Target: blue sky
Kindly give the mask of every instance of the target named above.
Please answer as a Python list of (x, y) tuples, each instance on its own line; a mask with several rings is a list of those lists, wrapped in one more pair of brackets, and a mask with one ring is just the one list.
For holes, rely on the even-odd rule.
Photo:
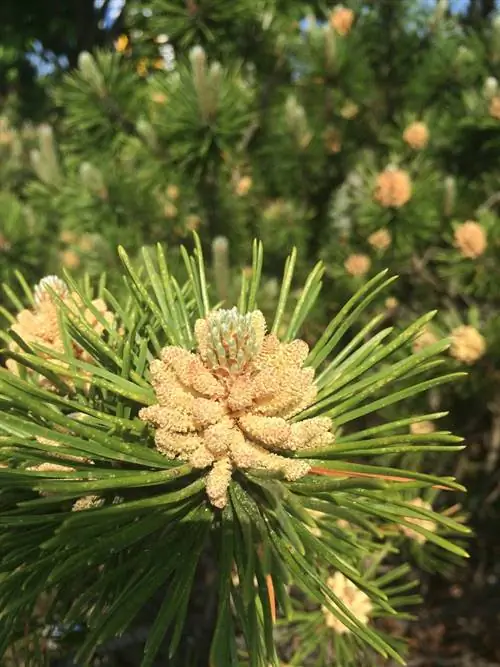
[[(54, 56), (46, 58), (41, 42), (35, 42), (33, 46), (33, 52), (27, 55), (30, 62), (36, 66), (40, 75), (46, 75), (53, 71), (56, 63), (63, 67), (67, 67), (67, 59), (63, 56), (57, 59)], [(102, 27), (109, 30), (122, 12), (127, 0), (111, 0), (104, 18)], [(469, 4), (470, 0), (449, 0), (449, 4), (450, 10), (454, 13), (460, 13), (466, 10)], [(438, 0), (420, 0), (422, 6), (431, 8), (436, 6)], [(95, 4), (96, 8), (100, 8), (104, 5), (104, 0), (95, 0)], [(500, 0), (497, 0), (496, 7), (500, 9)]]
[[(48, 54), (44, 51), (43, 46), (39, 41), (34, 41), (32, 52), (27, 54), (27, 59), (37, 68), (39, 76), (44, 76), (51, 73), (57, 65), (64, 68), (68, 66), (68, 60), (64, 55), (57, 58), (52, 54)], [(106, 29), (110, 29), (118, 18), (123, 10), (126, 0), (111, 0), (107, 9), (103, 22), (102, 28)], [(104, 4), (104, 0), (95, 0), (95, 8), (101, 8)]]
[[(113, 25), (116, 20), (120, 15), (124, 7), (126, 0), (111, 0), (104, 21), (104, 27), (109, 28)], [(95, 6), (98, 8), (102, 7), (104, 3), (104, 0), (95, 0)]]
[[(469, 0), (451, 0), (449, 4), (450, 4), (450, 10), (458, 13), (463, 11), (466, 10), (469, 3)], [(426, 4), (431, 5), (436, 4), (433, 2), (429, 2), (429, 0), (427, 0)]]

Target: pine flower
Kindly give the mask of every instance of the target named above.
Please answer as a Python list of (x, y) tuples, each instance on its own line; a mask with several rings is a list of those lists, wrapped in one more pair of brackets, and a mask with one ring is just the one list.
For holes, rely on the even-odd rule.
[(418, 352), (431, 345), (438, 342), (439, 338), (437, 336), (432, 330), (425, 326), (417, 335), (414, 340), (412, 346), (413, 352)]
[(431, 433), (435, 431), (435, 426), (433, 422), (428, 420), (423, 420), (425, 421), (415, 422), (410, 425), (410, 430), (411, 434), (418, 435), (426, 435)]
[[(368, 624), (373, 608), (372, 602), (368, 596), (346, 577), (341, 572), (336, 572), (333, 576), (328, 578), (327, 585), (332, 591), (348, 608), (361, 624), (366, 625)], [(327, 608), (322, 605), (322, 611), (325, 617), (326, 625), (334, 630), (337, 634), (346, 634), (352, 632)]]
[(399, 306), (399, 302), (397, 298), (393, 297), (388, 297), (385, 301), (385, 306), (386, 310), (390, 313), (394, 312), (398, 307)]
[(174, 200), (178, 199), (180, 192), (179, 187), (173, 184), (172, 184), (167, 187), (166, 193), (168, 198), (172, 200)]
[(185, 217), (185, 226), (187, 230), (192, 231), (192, 232), (197, 230), (201, 224), (201, 217), (195, 214), (190, 214)]
[(500, 120), (500, 95), (495, 95), (491, 100), (489, 106), (489, 112), (490, 116), (498, 120)]
[(101, 507), (104, 503), (104, 498), (96, 495), (88, 495), (90, 496), (85, 496), (79, 499), (74, 503), (72, 507), (72, 511), (83, 511), (88, 509), (92, 509)]
[(292, 452), (325, 445), (333, 441), (330, 418), (316, 417), (292, 424), (291, 418), (313, 403), (317, 395), (313, 369), (302, 366), (309, 352), (305, 341), (298, 340), (282, 344), (275, 335), (265, 333), (266, 325), (262, 313), (258, 310), (243, 316), (234, 308), (212, 312), (206, 319), (198, 319), (195, 326), (197, 353), (192, 353), (179, 347), (170, 346), (163, 349), (161, 358), (151, 363), (150, 370), (158, 404), (142, 409), (138, 416), (156, 427), (155, 440), (157, 449), (170, 458), (181, 458), (196, 468), (210, 468), (206, 480), (207, 495), (213, 506), (223, 508), (228, 501), (227, 492), (234, 469), (260, 469), (283, 475), (287, 480), (295, 480), (307, 474), (311, 468), (307, 462), (286, 457), (275, 452)]
[[(66, 284), (56, 276), (47, 276), (34, 287), (34, 307), (30, 309), (24, 309), (17, 316), (16, 320), (11, 329), (28, 344), (38, 344), (57, 353), (64, 353), (64, 345), (59, 325), (58, 304), (54, 298), (53, 293), (57, 294), (75, 315), (80, 315), (94, 330), (99, 336), (104, 332), (104, 326), (97, 319), (93, 312), (88, 309), (82, 307), (81, 298), (76, 294), (71, 294)], [(94, 299), (92, 304), (103, 316), (108, 323), (112, 322), (113, 316), (102, 299)], [(16, 374), (20, 374), (16, 360), (9, 359), (6, 363), (7, 369)], [(74, 352), (77, 357), (88, 361), (88, 355), (78, 346), (74, 344)], [(9, 344), (9, 350), (18, 351), (18, 346), (13, 342)], [(50, 360), (50, 352), (43, 355)]]
[(347, 101), (343, 106), (340, 111), (341, 117), (347, 120), (351, 120), (357, 116), (359, 112), (359, 106), (355, 103), (351, 101)]
[(243, 196), (247, 195), (250, 190), (252, 186), (252, 180), (250, 176), (244, 176), (237, 181), (235, 188), (236, 194), (239, 196)]
[(141, 58), (138, 62), (136, 68), (137, 74), (142, 77), (146, 76), (148, 72), (148, 59), (146, 58)]
[(76, 242), (78, 237), (76, 233), (70, 230), (62, 230), (59, 237), (61, 242), (67, 245), (70, 245)]
[[(431, 532), (436, 532), (437, 526), (435, 522), (429, 519), (410, 517), (405, 517), (405, 520), (410, 523)], [(407, 537), (414, 540), (419, 544), (423, 544), (427, 541), (427, 537), (419, 532), (410, 527), (402, 525), (400, 528), (402, 533)], [(420, 498), (414, 498), (409, 504), (419, 509), (432, 510), (432, 506), (428, 502), (424, 501)]]
[(115, 49), (117, 52), (122, 53), (126, 51), (129, 45), (129, 39), (127, 35), (122, 34), (118, 37), (114, 43)]
[(391, 234), (387, 228), (382, 228), (371, 234), (368, 238), (368, 243), (374, 248), (378, 250), (386, 250), (391, 244), (392, 238)]
[(56, 275), (50, 275), (45, 277), (34, 287), (33, 294), (35, 304), (39, 307), (42, 303), (46, 303), (52, 301), (52, 293), (56, 294), (63, 299), (69, 295), (69, 290), (65, 282)]
[(330, 15), (330, 24), (339, 35), (344, 36), (350, 32), (354, 19), (354, 13), (351, 9), (338, 5), (332, 11)]
[(167, 96), (164, 94), (160, 92), (153, 92), (151, 95), (151, 99), (154, 103), (159, 104), (164, 104), (167, 100)]
[(324, 140), (325, 146), (328, 151), (333, 154), (339, 153), (342, 147), (341, 136), (338, 130), (334, 128), (328, 128), (324, 134)]
[(469, 258), (474, 259), (482, 255), (485, 251), (487, 247), (487, 239), (485, 231), (480, 224), (472, 220), (468, 220), (457, 227), (454, 234), (455, 244), (463, 256)]
[(451, 331), (451, 338), (450, 355), (459, 361), (468, 364), (473, 364), (484, 355), (486, 348), (486, 343), (485, 339), (473, 326), (467, 325), (462, 325)]
[(66, 268), (71, 270), (75, 270), (80, 266), (81, 262), (79, 255), (73, 250), (66, 250), (61, 253), (60, 257), (62, 265)]
[(366, 255), (362, 254), (353, 254), (348, 257), (344, 263), (344, 267), (347, 272), (351, 275), (356, 277), (363, 276), (368, 272), (371, 266), (371, 262), (370, 258)]
[(30, 471), (43, 472), (74, 472), (75, 468), (59, 464), (53, 463), (45, 462), (40, 464), (26, 468), (26, 469)]
[(427, 146), (429, 139), (429, 131), (427, 125), (422, 122), (413, 122), (404, 130), (403, 137), (404, 141), (412, 148), (416, 150), (421, 150)]
[(390, 207), (399, 208), (405, 205), (411, 199), (412, 193), (412, 187), (411, 180), (408, 173), (403, 170), (391, 168), (387, 168), (377, 176), (376, 187), (374, 193), (374, 199), (384, 207)]
[(169, 202), (167, 202), (164, 206), (163, 212), (165, 217), (170, 219), (176, 217), (178, 212), (177, 208), (173, 203)]
[[(5, 445), (0, 461), (12, 466), (1, 471), (2, 484), (17, 491), (4, 495), (3, 558), (9, 560), (9, 578), (0, 589), (4, 615), (16, 621), (26, 605), (32, 609), (38, 596), (31, 582), (44, 577), (47, 561), (51, 566), (50, 587), (57, 591), (58, 611), (66, 618), (79, 599), (81, 616), (106, 614), (107, 626), (97, 624), (87, 646), (89, 655), (106, 640), (106, 627), (119, 623), (125, 632), (133, 619), (123, 616), (123, 586), (115, 587), (116, 557), (111, 530), (118, 519), (131, 538), (122, 550), (120, 566), (134, 574), (136, 587), (153, 599), (159, 592), (155, 568), (159, 562), (177, 593), (168, 623), (158, 615), (154, 623), (168, 634), (175, 624), (181, 633), (185, 610), (199, 581), (185, 581), (184, 573), (202, 570), (208, 544), (224, 545), (222, 560), (215, 554), (217, 577), (200, 583), (223, 593), (214, 621), (224, 631), (207, 652), (253, 651), (233, 630), (246, 622), (261, 629), (267, 640), (258, 645), (255, 660), (267, 666), (276, 654), (273, 635), (278, 603), (284, 602), (294, 580), (309, 590), (322, 577), (315, 601), (323, 630), (349, 651), (355, 644), (361, 656), (391, 653), (391, 645), (364, 628), (372, 617), (389, 613), (413, 598), (397, 595), (407, 576), (381, 577), (361, 564), (378, 564), (392, 543), (368, 539), (371, 526), (386, 538), (387, 519), (377, 513), (378, 491), (365, 495), (366, 479), (384, 479), (387, 490), (382, 499), (389, 515), (401, 521), (405, 513), (438, 521), (438, 516), (400, 503), (401, 483), (413, 476), (396, 462), (381, 476), (376, 450), (378, 434), (349, 424), (347, 441), (362, 441), (356, 452), (335, 447), (335, 428), (361, 413), (389, 432), (414, 420), (409, 412), (379, 416), (379, 395), (388, 406), (401, 398), (401, 383), (389, 381), (425, 372), (432, 357), (408, 356), (404, 368), (390, 355), (415, 329), (414, 325), (378, 344), (377, 352), (360, 365), (366, 341), (355, 333), (371, 315), (369, 306), (388, 282), (383, 271), (358, 290), (328, 325), (311, 351), (298, 332), (309, 329), (326, 268), (318, 263), (300, 288), (295, 281), (295, 250), (286, 261), (270, 334), (266, 329), (264, 317), (254, 304), (268, 301), (261, 269), (268, 265), (260, 241), (252, 243), (251, 277), (239, 287), (238, 309), (211, 311), (207, 276), (200, 237), (194, 234), (194, 253), (181, 252), (188, 274), (181, 267), (182, 283), (173, 278), (160, 247), (155, 258), (146, 254), (144, 269), (120, 247), (127, 290), (119, 298), (127, 312), (119, 332), (107, 324), (87, 298), (87, 285), (75, 295), (54, 276), (37, 288), (34, 303), (22, 322), (38, 340), (48, 317), (54, 314), (51, 345), (62, 342), (73, 358), (56, 354), (43, 340), (41, 350), (59, 376), (76, 385), (70, 400), (47, 391), (36, 400), (36, 371), (25, 381), (2, 382), (3, 402), (15, 406), (2, 418), (0, 443)], [(37, 502), (37, 531), (27, 531), (23, 548), (10, 548), (20, 536), (14, 517), (19, 498), (32, 498), (34, 493), (51, 497)], [(245, 589), (259, 587), (265, 605), (232, 605), (232, 589), (220, 589), (237, 572)], [(102, 544), (97, 563), (91, 562), (92, 587), (81, 575), (89, 560), (82, 548), (82, 530), (91, 531)], [(242, 568), (238, 540), (229, 539), (237, 521), (256, 539)], [(361, 569), (353, 585), (329, 569), (340, 557)], [(97, 391), (85, 396), (79, 360), (86, 354), (93, 361), (88, 367)], [(262, 571), (262, 527), (272, 541), (273, 572)], [(94, 311), (106, 334), (104, 353), (84, 305)], [(175, 545), (175, 558), (186, 567), (166, 572), (162, 559), (171, 545)], [(403, 382), (405, 398), (417, 397), (424, 385)], [(93, 457), (93, 465), (56, 457), (57, 453)], [(395, 452), (408, 453), (415, 445), (391, 439)], [(326, 513), (318, 522), (304, 514), (310, 506)], [(438, 477), (420, 474), (422, 487), (437, 485)], [(59, 447), (34, 441), (34, 432), (60, 443)], [(466, 532), (451, 516), (444, 520), (451, 531)], [(158, 646), (151, 645), (147, 655), (152, 662), (163, 639), (158, 635)], [(431, 373), (435, 386), (449, 379), (449, 375)], [(45, 463), (45, 472), (28, 472), (24, 468)], [(27, 593), (22, 609), (12, 590)], [(314, 538), (304, 525), (323, 531), (320, 539)], [(342, 358), (341, 392), (335, 361)], [(3, 633), (6, 645), (16, 636), (8, 628)], [(363, 457), (362, 473), (350, 461)], [(369, 382), (379, 376), (382, 393)], [(118, 514), (111, 507), (112, 502), (124, 502)], [(449, 488), (457, 487), (450, 478), (441, 480)], [(124, 603), (137, 601), (133, 589)], [(343, 621), (336, 624), (324, 606)], [(450, 549), (445, 534), (437, 540)], [(403, 522), (414, 530), (422, 530), (416, 523)], [(442, 443), (432, 443), (430, 449), (442, 450)], [(151, 367), (144, 377), (144, 358)], [(100, 392), (102, 376), (108, 389)], [(182, 225), (184, 215), (170, 226)], [(72, 324), (59, 332), (59, 324)], [(307, 664), (309, 655), (297, 659)]]

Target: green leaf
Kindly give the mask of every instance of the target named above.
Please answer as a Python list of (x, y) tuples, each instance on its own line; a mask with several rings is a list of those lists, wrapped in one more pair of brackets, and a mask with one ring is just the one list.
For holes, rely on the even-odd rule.
[(388, 271), (383, 271), (365, 284), (345, 305), (338, 313), (328, 326), (320, 339), (311, 351), (305, 364), (318, 368), (320, 365), (333, 350), (345, 333), (358, 318), (361, 313), (375, 298), (380, 291), (396, 280), (396, 277), (390, 278), (383, 283), (379, 284)]
[(218, 559), (218, 600), (217, 621), (211, 646), (209, 661), (210, 667), (219, 667), (219, 665), (228, 665), (237, 664), (236, 649), (234, 638), (235, 631), (231, 608), (231, 581), (233, 562), (234, 536), (234, 519), (232, 510), (229, 504), (222, 513), (222, 524), (219, 534)]
[(296, 248), (293, 248), (291, 253), (286, 259), (279, 297), (274, 320), (271, 330), (272, 334), (277, 335), (284, 315), (287, 307), (290, 290), (295, 268), (297, 256), (297, 252)]

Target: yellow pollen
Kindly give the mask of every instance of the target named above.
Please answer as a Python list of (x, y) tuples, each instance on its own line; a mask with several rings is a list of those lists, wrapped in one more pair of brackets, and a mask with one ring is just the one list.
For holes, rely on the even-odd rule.
[(213, 312), (195, 323), (196, 354), (174, 346), (164, 348), (159, 359), (151, 362), (150, 373), (158, 404), (140, 410), (139, 417), (155, 427), (155, 442), (157, 449), (168, 457), (186, 461), (196, 468), (209, 468), (206, 480), (207, 496), (214, 507), (223, 508), (227, 502), (227, 492), (234, 469), (257, 469), (270, 471), (290, 481), (308, 474), (310, 463), (288, 457), (284, 454), (332, 444), (331, 419), (318, 417), (293, 423), (290, 419), (315, 402), (317, 393), (313, 369), (303, 366), (309, 350), (307, 344), (299, 340), (282, 344), (274, 334), (266, 334), (265, 319), (258, 310), (244, 315), (233, 309)]
[[(368, 624), (373, 608), (372, 602), (368, 596), (346, 577), (342, 573), (337, 572), (331, 577), (329, 577), (326, 583), (335, 595), (347, 606), (358, 621), (364, 625)], [(323, 606), (322, 609), (325, 619), (326, 625), (332, 629), (338, 634), (346, 634), (352, 632), (329, 609)]]
[[(405, 517), (405, 520), (409, 523), (434, 533), (437, 529), (437, 526), (435, 522), (429, 519), (412, 517)], [(427, 540), (426, 536), (410, 527), (406, 526), (401, 526), (401, 530), (404, 535), (420, 544), (424, 544)], [(420, 509), (432, 510), (432, 506), (427, 502), (419, 498), (415, 498), (409, 503), (413, 506)]]
[[(70, 293), (66, 283), (56, 276), (47, 276), (40, 281), (33, 290), (34, 298), (34, 304), (33, 308), (20, 311), (11, 329), (28, 344), (37, 344), (47, 349), (43, 357), (55, 361), (55, 357), (51, 357), (50, 351), (57, 353), (64, 353), (65, 349), (59, 319), (59, 307), (58, 298), (62, 300), (70, 311), (71, 315), (80, 316), (98, 335), (102, 335), (104, 331), (104, 325), (98, 319), (93, 311), (84, 307), (78, 294)], [(114, 318), (102, 299), (96, 299), (91, 302), (93, 306), (109, 324)], [(85, 361), (91, 361), (91, 356), (74, 342), (73, 346), (76, 357)], [(18, 375), (19, 369), (16, 361), (8, 358), (6, 365), (9, 370)], [(18, 352), (20, 347), (13, 341), (9, 346), (10, 351)], [(61, 369), (60, 373), (63, 377), (67, 365), (58, 361)], [(53, 386), (44, 378), (39, 381), (50, 388)]]

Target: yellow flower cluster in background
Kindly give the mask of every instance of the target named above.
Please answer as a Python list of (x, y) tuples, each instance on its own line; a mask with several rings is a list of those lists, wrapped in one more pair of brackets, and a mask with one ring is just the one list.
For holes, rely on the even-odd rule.
[(413, 122), (404, 130), (403, 137), (404, 141), (412, 148), (416, 150), (421, 150), (427, 146), (429, 139), (429, 131), (426, 124), (422, 122)]
[(450, 355), (456, 359), (466, 364), (472, 364), (479, 360), (484, 354), (486, 350), (486, 342), (484, 338), (475, 327), (468, 325), (461, 325), (453, 330), (451, 334), (452, 343), (450, 349)]
[(377, 176), (374, 194), (374, 198), (382, 207), (388, 207), (399, 208), (403, 206), (411, 199), (412, 193), (412, 184), (409, 174), (404, 170), (392, 168), (388, 168)]
[(124, 53), (129, 47), (130, 42), (128, 36), (123, 34), (116, 39), (116, 40), (114, 44), (115, 48), (115, 50), (119, 53)]
[(366, 275), (371, 267), (371, 260), (367, 255), (363, 254), (353, 254), (348, 257), (344, 263), (345, 271), (352, 276), (359, 277)]
[(482, 226), (475, 221), (469, 220), (458, 226), (455, 231), (454, 238), (456, 247), (465, 258), (475, 259), (483, 254), (487, 247), (487, 238), (486, 233)]
[(388, 229), (382, 228), (371, 234), (368, 238), (368, 242), (374, 249), (379, 250), (385, 250), (391, 245), (392, 241), (392, 236)]
[(330, 15), (330, 24), (340, 36), (346, 36), (351, 30), (355, 17), (354, 13), (351, 9), (338, 5), (332, 11)]

